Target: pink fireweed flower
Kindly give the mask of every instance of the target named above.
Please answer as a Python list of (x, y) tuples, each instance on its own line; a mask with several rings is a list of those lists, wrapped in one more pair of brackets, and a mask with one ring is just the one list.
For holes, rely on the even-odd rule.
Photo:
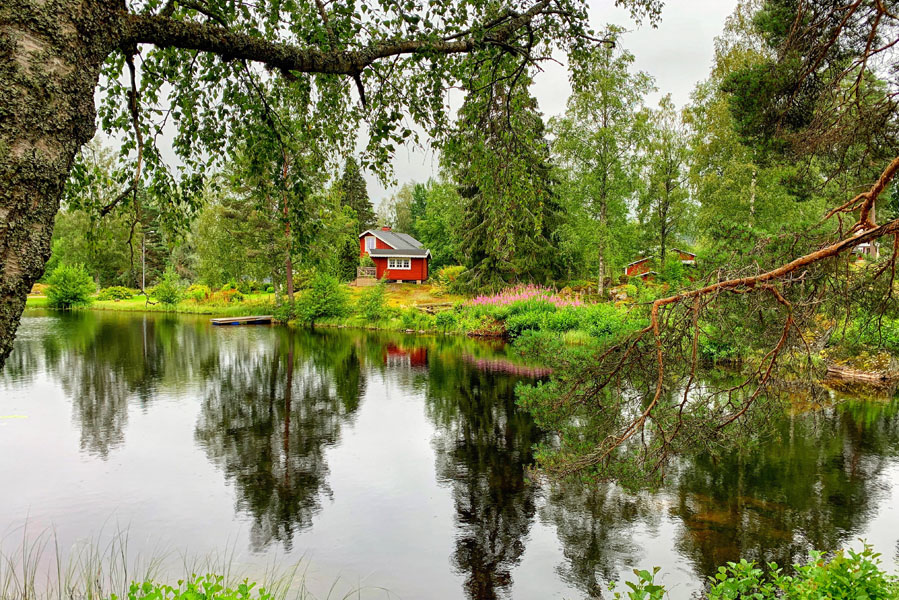
[(548, 302), (559, 308), (584, 306), (584, 303), (578, 298), (561, 297), (549, 288), (533, 284), (513, 286), (493, 295), (480, 295), (470, 300), (466, 304), (470, 306), (506, 306), (516, 302), (534, 300)]

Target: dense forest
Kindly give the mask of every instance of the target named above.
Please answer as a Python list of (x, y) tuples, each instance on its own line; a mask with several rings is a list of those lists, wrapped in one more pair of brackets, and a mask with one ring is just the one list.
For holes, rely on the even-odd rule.
[[(333, 132), (308, 130), (324, 126), (322, 118), (293, 105), (271, 106), (277, 127), (246, 130), (238, 152), (217, 172), (209, 173), (188, 195), (154, 181), (128, 198), (118, 199), (118, 182), (128, 175), (107, 143), (96, 139), (82, 151), (56, 223), (46, 278), (58, 264), (83, 264), (98, 287), (152, 285), (170, 268), (183, 279), (217, 289), (227, 283), (266, 282), (283, 291), (288, 261), (295, 275), (320, 270), (346, 281), (355, 278), (359, 233), (374, 226), (390, 226), (415, 237), (433, 252), (432, 269), (462, 264), (467, 292), (495, 291), (520, 282), (594, 288), (601, 297), (619, 281), (627, 263), (653, 255), (661, 281), (684, 279), (676, 248), (697, 253), (696, 278), (720, 268), (761, 262), (783, 250), (777, 240), (813, 231), (824, 214), (870, 184), (897, 152), (896, 123), (888, 74), (870, 70), (858, 81), (859, 96), (846, 106), (837, 131), (824, 138), (811, 129), (825, 107), (812, 105), (790, 118), (806, 120), (796, 132), (766, 131), (764, 108), (752, 106), (770, 64), (789, 20), (775, 20), (777, 3), (744, 2), (729, 20), (718, 43), (710, 77), (697, 85), (687, 106), (677, 107), (666, 94), (654, 105), (646, 99), (657, 91), (651, 74), (634, 70), (634, 57), (616, 38), (622, 31), (610, 25), (601, 35), (609, 41), (572, 60), (573, 91), (564, 114), (547, 117), (539, 112), (524, 73), (514, 90), (474, 83), (454, 125), (441, 140), (441, 176), (422, 182), (406, 182), (374, 209), (359, 162), (339, 139), (323, 144)], [(882, 221), (895, 214), (899, 197), (893, 189), (878, 202), (877, 215)]]

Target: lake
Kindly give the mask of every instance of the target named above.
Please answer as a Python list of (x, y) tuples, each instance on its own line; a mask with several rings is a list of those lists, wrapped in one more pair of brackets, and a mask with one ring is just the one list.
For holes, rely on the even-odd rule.
[(895, 571), (899, 544), (899, 401), (886, 396), (863, 397), (831, 390), (813, 403), (800, 399), (776, 424), (774, 433), (754, 450), (716, 460), (702, 455), (679, 460), (662, 490), (630, 493), (611, 485), (556, 485), (531, 477), (532, 447), (544, 435), (515, 403), (514, 386), (546, 375), (541, 367), (525, 364), (501, 344), (458, 338), (341, 330), (290, 330), (280, 326), (211, 327), (208, 318), (153, 314), (28, 311), (23, 318), (14, 349), (0, 380), (0, 546), (8, 553), (53, 531), (63, 554), (83, 543), (99, 545), (127, 534), (128, 560), (160, 555), (161, 571), (204, 559), (254, 576), (273, 566), (302, 562), (308, 588), (319, 597), (358, 587), (370, 598), (489, 599), (597, 598), (607, 580), (627, 577), (633, 568), (662, 567), (661, 578), (676, 598), (689, 597), (720, 563), (742, 556), (785, 563), (802, 559), (810, 548), (835, 548), (868, 540)]

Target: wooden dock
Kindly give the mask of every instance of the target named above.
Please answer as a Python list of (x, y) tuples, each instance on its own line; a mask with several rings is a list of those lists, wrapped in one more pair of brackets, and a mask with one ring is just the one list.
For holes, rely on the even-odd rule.
[(272, 315), (258, 315), (256, 316), (228, 317), (210, 319), (213, 325), (243, 325), (270, 324), (272, 321)]

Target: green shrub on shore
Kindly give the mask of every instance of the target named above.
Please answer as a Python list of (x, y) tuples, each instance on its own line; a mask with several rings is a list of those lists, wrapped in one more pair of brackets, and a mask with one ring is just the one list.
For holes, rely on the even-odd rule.
[[(719, 567), (715, 576), (710, 578), (710, 587), (703, 597), (709, 600), (736, 600), (741, 599), (764, 600), (875, 600), (899, 600), (899, 578), (889, 574), (881, 567), (880, 554), (874, 552), (871, 546), (865, 545), (862, 551), (840, 550), (828, 558), (823, 552), (812, 551), (806, 563), (793, 565), (793, 574), (787, 574), (775, 563), (769, 563), (766, 570), (745, 559)], [(635, 569), (636, 581), (626, 581), (627, 592), (617, 591), (615, 584), (609, 585), (615, 599), (642, 600), (661, 600), (668, 597), (667, 589), (655, 580), (660, 568), (656, 567), (652, 572)]]
[(168, 268), (165, 272), (161, 281), (155, 287), (152, 295), (160, 302), (165, 305), (170, 307), (175, 305), (181, 300), (183, 293), (183, 287), (180, 278), (172, 268)]
[(131, 298), (135, 295), (135, 291), (129, 288), (121, 286), (112, 286), (100, 290), (96, 295), (97, 300), (104, 301), (127, 300)]
[(89, 304), (96, 289), (96, 284), (82, 264), (70, 265), (59, 264), (48, 279), (49, 286), (46, 291), (50, 307), (67, 309), (76, 306)]
[(348, 312), (348, 294), (336, 277), (322, 273), (316, 273), (310, 281), (309, 287), (302, 295), (296, 305), (296, 318), (312, 325), (317, 321), (328, 318), (345, 316)]
[(184, 296), (198, 303), (207, 300), (211, 297), (212, 293), (208, 286), (200, 284), (192, 284), (184, 291)]
[(376, 322), (380, 320), (385, 316), (386, 296), (387, 289), (386, 284), (383, 280), (375, 285), (367, 288), (362, 291), (357, 302), (356, 311), (367, 321), (372, 322)]

